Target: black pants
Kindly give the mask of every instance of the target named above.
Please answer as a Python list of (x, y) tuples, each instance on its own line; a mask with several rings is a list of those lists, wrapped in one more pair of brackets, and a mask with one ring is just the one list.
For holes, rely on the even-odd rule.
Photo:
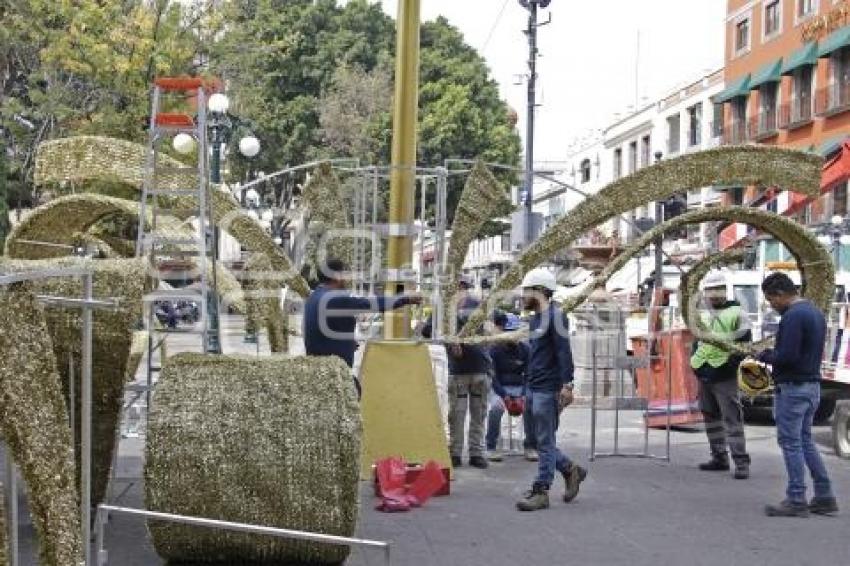
[(744, 431), (743, 412), (738, 384), (736, 379), (723, 379), (725, 380), (700, 381), (700, 408), (704, 416), (705, 428), (712, 454), (721, 457), (727, 455), (727, 445), (736, 464), (748, 464), (750, 459), (747, 453)]

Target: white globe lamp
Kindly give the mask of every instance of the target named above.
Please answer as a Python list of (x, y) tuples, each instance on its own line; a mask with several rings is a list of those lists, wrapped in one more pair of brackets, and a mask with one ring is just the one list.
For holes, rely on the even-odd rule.
[(172, 145), (176, 152), (184, 155), (192, 153), (195, 148), (195, 140), (191, 135), (184, 133), (179, 133), (173, 138)]
[(227, 112), (229, 108), (229, 100), (227, 96), (221, 93), (214, 93), (210, 98), (208, 102), (208, 109), (214, 113), (223, 114)]
[(239, 150), (242, 155), (248, 158), (253, 158), (260, 152), (260, 142), (255, 136), (246, 136), (239, 141)]

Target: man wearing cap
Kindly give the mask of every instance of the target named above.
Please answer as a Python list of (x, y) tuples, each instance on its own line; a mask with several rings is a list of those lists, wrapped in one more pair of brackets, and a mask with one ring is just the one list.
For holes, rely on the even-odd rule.
[(556, 288), (555, 275), (542, 267), (527, 273), (521, 285), (525, 307), (534, 313), (529, 322), (529, 337), (528, 388), (526, 414), (531, 413), (535, 444), (539, 455), (537, 475), (531, 488), (517, 504), (519, 511), (538, 511), (549, 507), (549, 493), (556, 469), (562, 476), (565, 483), (564, 503), (572, 501), (578, 494), (580, 484), (586, 477), (587, 471), (573, 462), (556, 447), (556, 440), (560, 412), (573, 401), (574, 367), (568, 334), (568, 321), (566, 315), (552, 299)]
[[(741, 357), (710, 344), (697, 341), (690, 363), (700, 383), (699, 403), (703, 416), (711, 453), (710, 461), (699, 465), (699, 469), (706, 471), (730, 471), (728, 448), (731, 452), (735, 467), (734, 478), (739, 479), (749, 478), (750, 457), (747, 452), (744, 432), (743, 411), (737, 380), (737, 373)], [(700, 316), (702, 330), (721, 340), (739, 342), (752, 342), (752, 334), (748, 316), (737, 302), (727, 300), (725, 275), (715, 271), (706, 277), (703, 287), (703, 299), (708, 308)]]
[[(472, 467), (484, 469), (489, 466), (485, 453), (485, 431), (490, 383), (491, 361), (488, 351), (482, 346), (453, 344), (447, 347), (449, 367), (448, 396), (448, 413), (450, 454), (453, 468), (461, 466), (464, 443), (466, 418), (469, 413), (468, 443), (469, 463)], [(458, 282), (459, 291), (456, 297), (457, 303), (457, 329), (462, 328), (472, 312), (479, 307), (480, 301), (471, 295), (472, 281), (463, 275)], [(423, 336), (429, 339), (432, 335), (432, 323), (430, 319), (422, 329)]]

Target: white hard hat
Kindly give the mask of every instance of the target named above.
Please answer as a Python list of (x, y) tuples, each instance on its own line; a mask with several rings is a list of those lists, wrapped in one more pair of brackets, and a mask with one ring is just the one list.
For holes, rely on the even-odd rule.
[(706, 275), (702, 282), (702, 289), (706, 290), (707, 289), (726, 288), (726, 277), (724, 273), (718, 271), (714, 271)]
[(553, 292), (557, 290), (556, 276), (545, 268), (538, 268), (530, 271), (525, 275), (521, 284), (522, 288), (542, 287)]

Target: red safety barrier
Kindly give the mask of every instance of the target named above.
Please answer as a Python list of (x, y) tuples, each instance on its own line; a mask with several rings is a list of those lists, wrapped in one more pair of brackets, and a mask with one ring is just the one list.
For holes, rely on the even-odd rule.
[(437, 462), (430, 461), (423, 466), (406, 464), (402, 458), (387, 458), (378, 461), (375, 466), (375, 493), (380, 500), (376, 506), (377, 510), (385, 512), (402, 512), (409, 511), (411, 507), (418, 507), (424, 505), (432, 496), (448, 495), (449, 475), (449, 470), (440, 466)]

